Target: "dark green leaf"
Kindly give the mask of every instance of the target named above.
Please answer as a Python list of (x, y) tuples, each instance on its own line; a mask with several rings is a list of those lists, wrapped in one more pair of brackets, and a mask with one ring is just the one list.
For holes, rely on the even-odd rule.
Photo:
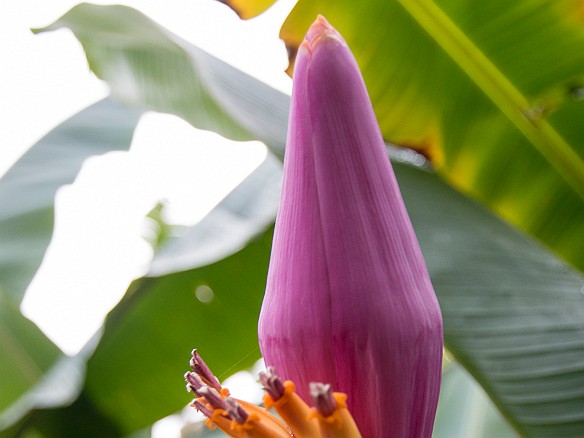
[(584, 348), (584, 278), (552, 256), (544, 249), (430, 175), (405, 167), (397, 167), (397, 173), (403, 195), (423, 250), (444, 317), (445, 341), (448, 348), (482, 385), (506, 417), (524, 434), (531, 437), (584, 437)]
[(22, 316), (17, 305), (12, 298), (0, 290), (0, 349), (1, 353), (0, 358), (0, 406), (0, 430), (6, 426), (10, 420), (9, 406), (22, 396), (27, 390), (42, 380), (44, 373), (57, 359), (61, 351), (50, 342), (34, 324)]
[(271, 241), (271, 230), (239, 252), (212, 265), (188, 271), (135, 282), (122, 302), (109, 317), (102, 341), (88, 364), (87, 391), (98, 407), (127, 432), (139, 429), (185, 406), (193, 398), (185, 390), (183, 375), (189, 368), (190, 350), (196, 347), (221, 380), (239, 370), (251, 366), (260, 356), (257, 341), (257, 320), (264, 288)]
[(83, 392), (75, 402), (68, 406), (47, 410), (41, 409), (34, 412), (24, 421), (9, 430), (2, 438), (14, 437), (35, 438), (100, 438), (105, 437), (114, 438), (123, 436), (117, 425), (113, 423), (94, 407), (93, 401)]

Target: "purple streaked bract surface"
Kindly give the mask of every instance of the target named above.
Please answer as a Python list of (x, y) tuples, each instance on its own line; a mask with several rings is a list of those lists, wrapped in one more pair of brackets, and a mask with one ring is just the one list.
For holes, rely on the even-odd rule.
[(309, 402), (309, 382), (331, 383), (333, 390), (348, 393), (348, 407), (365, 438), (430, 438), (439, 394), (443, 341), (441, 314), (418, 243), (402, 199), (364, 83), (356, 62), (343, 38), (320, 16), (310, 29), (298, 52), (294, 76), (281, 203), (276, 225), (266, 291), (259, 322), (260, 345), (267, 365), (273, 366), (282, 377), (294, 381), (299, 395)]

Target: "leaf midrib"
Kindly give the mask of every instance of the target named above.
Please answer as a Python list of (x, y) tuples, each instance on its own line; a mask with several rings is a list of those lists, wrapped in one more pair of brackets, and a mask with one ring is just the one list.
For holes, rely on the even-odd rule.
[(584, 201), (584, 161), (549, 123), (535, 111), (529, 101), (513, 84), (439, 7), (431, 0), (397, 0), (412, 17), (486, 95), (557, 171), (560, 175), (578, 194)]

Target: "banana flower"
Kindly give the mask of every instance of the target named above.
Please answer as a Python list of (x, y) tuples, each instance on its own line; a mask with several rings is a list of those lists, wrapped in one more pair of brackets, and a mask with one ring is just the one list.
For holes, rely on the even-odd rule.
[[(264, 399), (265, 408), (231, 397), (229, 390), (221, 385), (195, 349), (190, 360), (192, 371), (185, 374), (187, 390), (194, 393), (197, 397), (190, 405), (207, 417), (206, 423), (211, 429), (218, 428), (228, 436), (238, 438), (363, 438), (346, 406), (346, 394), (333, 393), (330, 385), (313, 382), (310, 389), (316, 407), (310, 408), (295, 392), (295, 384), (290, 381), (283, 382), (271, 366), (265, 372), (260, 374), (260, 380), (266, 392)], [(267, 410), (273, 409), (278, 413), (279, 419)]]
[(266, 291), (259, 321), (260, 347), (267, 365), (275, 367), (283, 378), (295, 382), (299, 397), (310, 403), (310, 382), (325, 382), (348, 396), (346, 403), (362, 436), (370, 438), (431, 438), (440, 385), (443, 338), (441, 314), (418, 243), (400, 193), (364, 83), (356, 62), (343, 38), (324, 18), (318, 17), (299, 48), (295, 67), (280, 210), (277, 218)]

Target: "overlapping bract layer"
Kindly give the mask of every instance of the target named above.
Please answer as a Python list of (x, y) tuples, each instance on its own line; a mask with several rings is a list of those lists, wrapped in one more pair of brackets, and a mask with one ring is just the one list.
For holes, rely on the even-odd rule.
[(430, 438), (439, 392), (443, 343), (441, 315), (422, 255), (400, 193), (358, 66), (342, 37), (320, 16), (309, 31), (297, 54), (284, 171), (284, 183), (280, 209), (277, 220), (267, 285), (259, 326), (260, 346), (267, 364), (275, 366), (284, 377), (295, 382), (302, 399), (310, 399), (306, 389), (311, 381), (329, 382), (338, 390), (348, 394), (348, 406), (364, 437)]

